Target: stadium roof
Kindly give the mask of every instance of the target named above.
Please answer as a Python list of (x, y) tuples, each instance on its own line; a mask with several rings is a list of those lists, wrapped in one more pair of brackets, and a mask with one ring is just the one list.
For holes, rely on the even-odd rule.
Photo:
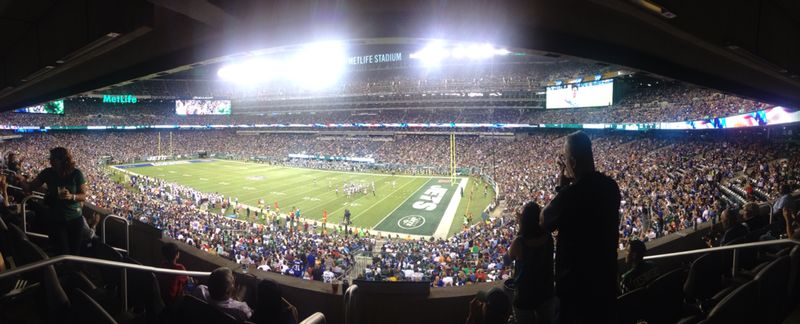
[(106, 1), (4, 0), (0, 5), (0, 111), (80, 93), (201, 61), (240, 52), (329, 39), (439, 38), (483, 42), (587, 58), (637, 69), (767, 102), (800, 107), (800, 3), (789, 0), (771, 0), (720, 2), (667, 0), (601, 1), (503, 1), (503, 7), (492, 1), (337, 1), (333, 2), (301, 1), (212, 0), (207, 1), (154, 0), (147, 2), (132, 0)]

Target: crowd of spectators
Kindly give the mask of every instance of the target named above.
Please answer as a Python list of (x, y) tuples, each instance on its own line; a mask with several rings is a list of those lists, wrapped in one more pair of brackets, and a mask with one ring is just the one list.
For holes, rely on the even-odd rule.
[(655, 88), (648, 87), (631, 91), (611, 107), (546, 110), (540, 110), (532, 111), (521, 118), (520, 123), (631, 123), (689, 121), (714, 118), (726, 117), (765, 109), (772, 107), (767, 104), (747, 99), (720, 93), (709, 89), (695, 88), (678, 85), (663, 85)]
[[(511, 211), (530, 199), (544, 207), (554, 196), (556, 161), (566, 131), (547, 131), (501, 137), (458, 136), (457, 141), (457, 160), (460, 165), (493, 178), (507, 210), (448, 239), (433, 240), (377, 237), (362, 231), (350, 236), (340, 228), (326, 233), (312, 224), (298, 229), (288, 227), (283, 217), (265, 216), (253, 223), (218, 216), (201, 208), (202, 202), (223, 205), (223, 196), (146, 178), (122, 179), (102, 165), (101, 156), (111, 157), (115, 163), (130, 163), (147, 156), (166, 155), (168, 133), (163, 132), (161, 152), (156, 144), (159, 134), (153, 131), (129, 131), (125, 132), (60, 132), (33, 134), (6, 143), (4, 151), (18, 153), (14, 164), (24, 174), (33, 174), (47, 164), (47, 150), (62, 145), (71, 151), (83, 172), (91, 194), (87, 201), (120, 215), (141, 220), (163, 230), (165, 234), (202, 250), (267, 270), (318, 280), (327, 272), (339, 275), (354, 264), (354, 254), (380, 250), (371, 266), (359, 275), (374, 278), (431, 280), (436, 287), (507, 278), (510, 272), (503, 259), (514, 234), (515, 220)], [(756, 179), (753, 184), (772, 198), (777, 198), (779, 184), (797, 184), (800, 177), (795, 167), (800, 159), (800, 151), (794, 144), (758, 136), (708, 137), (598, 132), (592, 134), (597, 169), (617, 181), (622, 196), (619, 234), (620, 250), (633, 238), (644, 241), (676, 232), (713, 219), (724, 206), (743, 203), (719, 190), (733, 179), (745, 176)], [(268, 134), (245, 137), (229, 130), (173, 132), (171, 146), (175, 155), (192, 155), (199, 151), (232, 154), (241, 157), (266, 156), (279, 163), (298, 163), (285, 158), (291, 153), (370, 157), (381, 163), (404, 165), (425, 165), (445, 172), (449, 163), (447, 136), (425, 135), (386, 136), (391, 140), (324, 140), (313, 134)], [(320, 163), (313, 166), (338, 168), (342, 165)]]
[(566, 124), (599, 123), (643, 123), (688, 121), (731, 116), (771, 108), (768, 104), (720, 93), (715, 91), (678, 85), (663, 85), (658, 87), (629, 90), (618, 102), (608, 107), (564, 109), (545, 109), (545, 96), (537, 93), (542, 91), (529, 89), (497, 91), (485, 90), (437, 90), (381, 94), (373, 93), (358, 95), (320, 95), (304, 98), (278, 98), (250, 99), (234, 96), (231, 115), (176, 115), (174, 100), (142, 99), (138, 104), (108, 104), (92, 98), (75, 98), (65, 101), (65, 115), (34, 114), (9, 112), (0, 113), (0, 126), (118, 126), (161, 125), (213, 125), (312, 124), (393, 123), (512, 123), (535, 124), (547, 123)]

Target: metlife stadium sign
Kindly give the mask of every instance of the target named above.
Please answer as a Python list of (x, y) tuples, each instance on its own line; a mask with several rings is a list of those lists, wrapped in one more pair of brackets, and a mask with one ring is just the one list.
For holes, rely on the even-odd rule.
[(398, 53), (391, 53), (375, 54), (359, 56), (348, 57), (347, 62), (350, 65), (358, 65), (369, 64), (382, 63), (397, 62), (402, 61), (403, 56), (402, 53), (396, 52)]

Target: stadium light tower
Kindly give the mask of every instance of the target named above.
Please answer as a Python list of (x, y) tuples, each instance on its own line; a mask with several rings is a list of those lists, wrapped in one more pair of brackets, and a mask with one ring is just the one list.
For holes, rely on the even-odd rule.
[(287, 62), (287, 67), (284, 72), (286, 77), (299, 83), (299, 85), (315, 89), (323, 88), (336, 83), (345, 72), (347, 55), (344, 44), (337, 41), (329, 41), (308, 44), (301, 49), (298, 53)]
[(444, 59), (448, 58), (451, 54), (449, 50), (445, 48), (445, 45), (443, 41), (433, 41), (425, 46), (424, 48), (416, 52), (409, 55), (410, 58), (419, 60), (424, 66), (429, 67), (434, 67), (439, 66)]
[(409, 55), (409, 58), (418, 60), (426, 67), (435, 67), (440, 65), (442, 61), (450, 58), (456, 60), (468, 59), (477, 61), (491, 58), (495, 56), (504, 56), (512, 53), (508, 50), (503, 48), (497, 48), (488, 43), (479, 44), (475, 43), (463, 44), (458, 44), (450, 46), (442, 41), (433, 41), (420, 50)]
[(272, 61), (265, 58), (257, 58), (242, 62), (226, 65), (219, 69), (217, 74), (223, 80), (237, 83), (252, 84), (269, 81), (280, 74), (280, 65)]
[(334, 41), (308, 43), (295, 52), (282, 58), (260, 56), (244, 61), (227, 64), (218, 70), (217, 75), (223, 80), (247, 85), (251, 85), (276, 80), (283, 80), (295, 83), (299, 86), (311, 89), (320, 89), (336, 83), (345, 72), (347, 55), (345, 46), (342, 42)]

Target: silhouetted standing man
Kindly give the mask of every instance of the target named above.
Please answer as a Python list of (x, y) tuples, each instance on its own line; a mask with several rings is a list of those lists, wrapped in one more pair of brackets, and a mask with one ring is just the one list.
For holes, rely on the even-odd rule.
[(557, 195), (543, 211), (543, 226), (548, 231), (558, 230), (555, 269), (556, 294), (560, 300), (560, 323), (612, 323), (616, 321), (616, 291), (617, 255), (620, 197), (619, 187), (613, 179), (595, 170), (591, 141), (584, 132), (576, 132), (567, 136), (563, 156), (559, 159), (560, 176)]

